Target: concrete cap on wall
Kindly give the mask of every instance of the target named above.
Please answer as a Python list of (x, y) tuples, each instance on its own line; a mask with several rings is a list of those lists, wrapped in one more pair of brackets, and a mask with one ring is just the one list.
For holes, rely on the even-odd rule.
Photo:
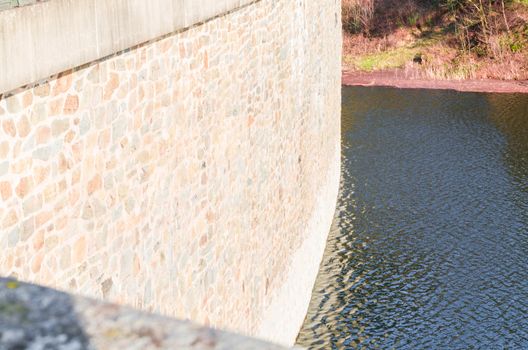
[(0, 11), (0, 94), (5, 93), (99, 59), (137, 45), (183, 29), (231, 11), (255, 1), (256, 0), (51, 0), (27, 6)]

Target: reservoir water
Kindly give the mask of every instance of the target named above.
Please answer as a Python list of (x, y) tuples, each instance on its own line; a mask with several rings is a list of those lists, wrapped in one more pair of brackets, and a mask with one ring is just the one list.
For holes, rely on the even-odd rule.
[(431, 90), (404, 90), (374, 87), (344, 87), (342, 123), (342, 179), (336, 214), (306, 320), (297, 344), (314, 349), (528, 349), (528, 95), (467, 93)]

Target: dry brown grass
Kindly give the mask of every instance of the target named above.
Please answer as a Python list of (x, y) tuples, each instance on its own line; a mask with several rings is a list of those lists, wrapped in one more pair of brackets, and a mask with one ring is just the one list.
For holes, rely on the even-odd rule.
[(504, 80), (528, 80), (528, 55), (519, 53), (512, 53), (500, 60), (494, 59), (488, 59), (481, 61), (477, 73), (477, 78), (490, 78)]
[[(460, 46), (460, 39), (453, 30), (455, 23), (445, 10), (439, 10), (431, 6), (423, 6), (428, 1), (408, 0), (343, 0), (344, 62), (346, 68), (366, 71), (400, 68), (411, 75), (434, 79), (454, 79), (485, 78), (509, 80), (528, 80), (528, 0), (517, 0), (502, 12), (495, 12), (492, 17), (494, 29), (486, 32), (485, 42), (481, 41), (480, 45), (468, 50)], [(422, 60), (421, 64), (413, 63), (413, 59), (417, 54)]]
[(374, 0), (342, 0), (342, 11), (344, 31), (348, 33), (361, 33), (359, 32), (369, 33), (371, 27), (374, 14)]
[(371, 53), (383, 52), (394, 48), (403, 46), (411, 43), (416, 40), (411, 31), (404, 28), (400, 28), (384, 36), (373, 37), (362, 34), (351, 34), (347, 32), (343, 32), (343, 48), (346, 55), (361, 55)]

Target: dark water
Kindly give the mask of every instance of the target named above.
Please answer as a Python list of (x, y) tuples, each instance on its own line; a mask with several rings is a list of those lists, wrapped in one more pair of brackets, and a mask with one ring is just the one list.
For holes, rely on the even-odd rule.
[(300, 345), (315, 349), (528, 349), (528, 95), (462, 93), (446, 91), (354, 87), (343, 89), (342, 172), (341, 192), (334, 222), (306, 321), (298, 339)]

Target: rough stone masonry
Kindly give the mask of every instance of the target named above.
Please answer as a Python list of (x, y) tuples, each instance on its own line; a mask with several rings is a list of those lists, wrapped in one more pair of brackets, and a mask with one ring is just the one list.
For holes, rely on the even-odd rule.
[[(219, 13), (201, 19), (199, 7), (193, 14), (200, 23), (160, 21), (173, 31), (157, 36), (86, 63), (77, 60), (90, 54), (62, 51), (52, 53), (62, 62), (71, 58), (71, 67), (63, 66), (49, 78), (27, 73), (29, 81), (0, 95), (0, 274), (142, 309), (291, 344), (302, 323), (334, 210), (339, 178), (340, 110), (340, 3), (335, 0), (265, 0), (224, 5)], [(69, 11), (84, 12), (79, 7), (100, 1), (51, 0), (30, 6), (0, 12), (0, 26), (14, 28), (27, 22), (23, 14), (31, 13), (37, 23), (51, 8), (66, 18)], [(63, 31), (88, 36), (83, 28), (42, 28), (51, 44), (39, 43), (32, 54), (52, 57), (46, 50)], [(108, 24), (121, 8), (109, 6), (107, 11), (86, 24), (96, 26)], [(0, 53), (2, 63), (16, 56), (16, 50), (4, 50), (12, 42), (3, 37)], [(129, 43), (121, 36), (136, 34), (116, 32), (111, 37), (114, 43)], [(163, 4), (187, 1), (154, 0), (162, 14)], [(130, 13), (118, 24), (135, 22)], [(46, 59), (39, 63), (51, 69), (54, 63)], [(70, 23), (56, 17), (49, 23)], [(98, 50), (97, 44), (83, 49)]]

